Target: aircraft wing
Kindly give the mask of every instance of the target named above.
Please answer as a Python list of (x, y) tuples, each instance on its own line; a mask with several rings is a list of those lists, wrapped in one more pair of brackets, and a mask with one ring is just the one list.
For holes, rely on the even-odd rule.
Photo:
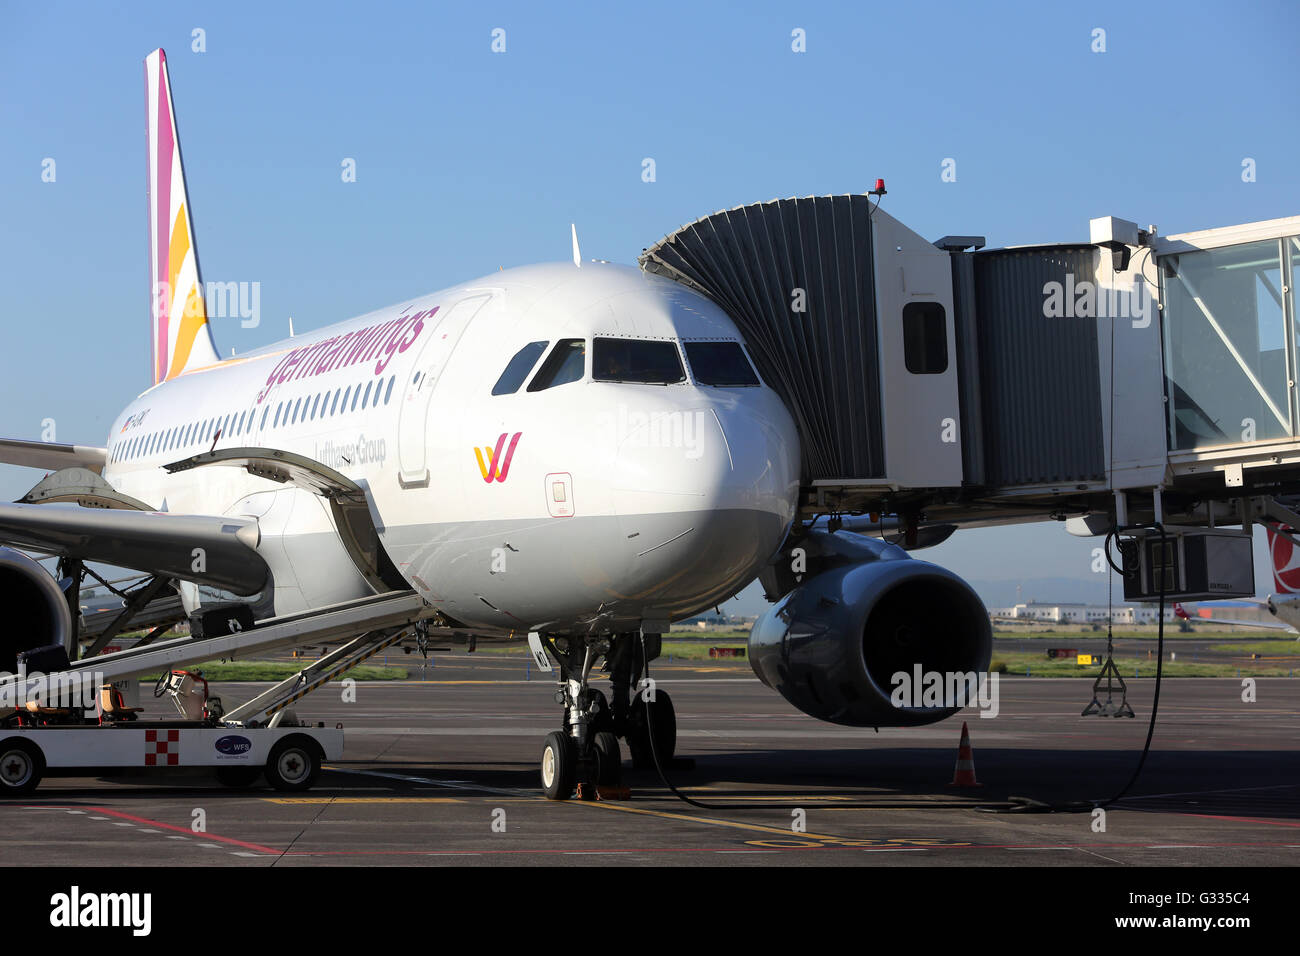
[(1279, 621), (1268, 621), (1234, 620), (1215, 617), (1211, 618), (1191, 617), (1189, 623), (1213, 626), (1214, 625), (1221, 625), (1278, 630), (1291, 633), (1296, 633), (1295, 629), (1286, 624)]
[(90, 508), (61, 504), (0, 504), (0, 543), (207, 584), (244, 596), (255, 594), (266, 586), (270, 571), (256, 549), (261, 537), (256, 522), (251, 519)]
[(10, 464), (54, 471), (72, 467), (85, 468), (96, 473), (101, 473), (106, 461), (106, 448), (13, 439), (0, 439), (0, 464)]

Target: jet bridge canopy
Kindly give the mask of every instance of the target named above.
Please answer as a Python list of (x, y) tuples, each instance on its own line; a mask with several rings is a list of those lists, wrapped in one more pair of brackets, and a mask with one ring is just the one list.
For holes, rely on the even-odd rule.
[(803, 512), (891, 511), (971, 524), (1061, 516), (1111, 508), (1115, 491), (1161, 491), (1170, 507), (1195, 509), (1208, 499), (1300, 493), (1300, 322), (1295, 305), (1295, 274), (1300, 265), (1300, 216), (1167, 237), (1114, 217), (1091, 220), (1089, 241), (985, 250), (982, 236), (947, 236), (931, 244), (880, 208), (866, 195), (776, 200), (721, 211), (685, 225), (642, 252), (641, 268), (688, 285), (716, 301), (737, 322), (760, 372), (791, 409), (802, 439)]

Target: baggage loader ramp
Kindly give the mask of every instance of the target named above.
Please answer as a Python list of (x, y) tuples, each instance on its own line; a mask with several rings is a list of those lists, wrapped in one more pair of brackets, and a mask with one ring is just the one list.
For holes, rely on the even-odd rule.
[(221, 658), (244, 658), (290, 647), (344, 641), (349, 653), (361, 653), (383, 637), (437, 614), (415, 591), (403, 591), (382, 594), (296, 614), (266, 620), (254, 629), (208, 638), (182, 638), (76, 661), (65, 670), (49, 676), (10, 675), (0, 679), (0, 708), (6, 700), (11, 702), (36, 699), (54, 679), (63, 690), (90, 680), (95, 687)]

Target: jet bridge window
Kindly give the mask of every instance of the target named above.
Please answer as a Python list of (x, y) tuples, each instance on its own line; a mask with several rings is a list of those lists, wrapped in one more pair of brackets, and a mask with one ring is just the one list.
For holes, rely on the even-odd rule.
[(1297, 432), (1288, 368), (1293, 367), (1297, 330), (1288, 330), (1285, 316), (1294, 306), (1285, 273), (1291, 271), (1290, 250), (1296, 250), (1296, 236), (1164, 255), (1158, 261), (1162, 292), (1170, 439), (1173, 450), (1291, 437)]
[(678, 347), (674, 342), (595, 337), (593, 341), (593, 379), (597, 381), (664, 385), (686, 381)]
[(902, 316), (905, 364), (908, 371), (914, 374), (941, 374), (947, 370), (948, 364), (946, 314), (942, 304), (933, 302), (910, 302), (904, 305)]
[(548, 341), (533, 341), (522, 347), (510, 360), (491, 391), (491, 395), (513, 394), (520, 388), (548, 345)]
[(684, 346), (693, 377), (697, 384), (722, 387), (758, 386), (760, 382), (738, 342), (686, 342)]
[(527, 392), (535, 392), (568, 383), (581, 380), (585, 374), (586, 344), (584, 339), (565, 339), (559, 341), (527, 387)]

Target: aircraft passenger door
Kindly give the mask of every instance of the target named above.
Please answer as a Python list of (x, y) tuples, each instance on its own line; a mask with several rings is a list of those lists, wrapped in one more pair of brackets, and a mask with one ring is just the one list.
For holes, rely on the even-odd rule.
[(490, 292), (462, 299), (441, 315), (441, 320), (430, 332), (408, 376), (399, 412), (398, 437), (399, 484), (404, 488), (427, 487), (430, 477), (427, 460), (427, 442), (431, 401), (446, 364), (465, 329), (476, 314), (491, 298)]

